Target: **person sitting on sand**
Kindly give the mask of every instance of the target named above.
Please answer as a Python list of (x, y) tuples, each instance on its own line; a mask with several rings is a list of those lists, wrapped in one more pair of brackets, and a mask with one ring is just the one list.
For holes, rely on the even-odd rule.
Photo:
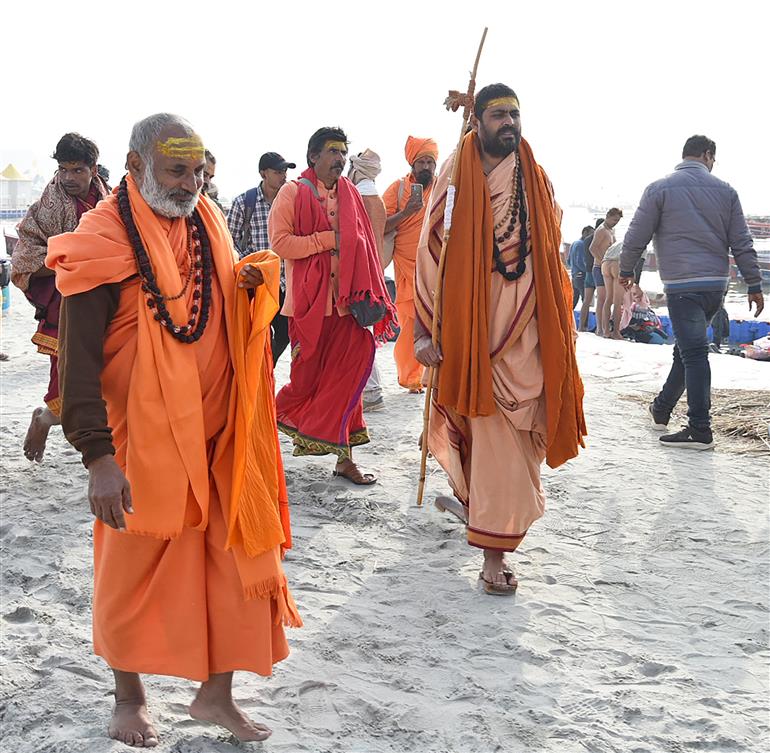
[(667, 344), (668, 339), (657, 314), (652, 307), (648, 295), (636, 284), (629, 290), (625, 291), (622, 316), (620, 322), (619, 329), (622, 338), (627, 338), (636, 342), (648, 344)]

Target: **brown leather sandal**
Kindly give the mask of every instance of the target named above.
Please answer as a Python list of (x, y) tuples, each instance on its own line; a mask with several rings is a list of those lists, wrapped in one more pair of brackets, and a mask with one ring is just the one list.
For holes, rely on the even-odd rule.
[(370, 485), (374, 484), (378, 481), (375, 476), (371, 474), (363, 474), (357, 466), (351, 461), (344, 471), (337, 468), (333, 471), (333, 476), (343, 478), (357, 485)]
[(479, 580), (483, 581), (484, 585), (484, 591), (490, 595), (514, 595), (518, 586), (518, 582), (512, 570), (508, 569), (501, 570), (506, 579), (506, 585), (500, 584), (487, 580), (484, 576), (483, 569), (479, 574)]

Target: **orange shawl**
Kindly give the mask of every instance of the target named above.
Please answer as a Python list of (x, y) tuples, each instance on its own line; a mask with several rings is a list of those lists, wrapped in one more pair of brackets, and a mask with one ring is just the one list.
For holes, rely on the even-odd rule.
[[(291, 544), (287, 501), (275, 421), (268, 323), (278, 309), (279, 259), (271, 252), (260, 252), (241, 261), (259, 265), (267, 283), (256, 290), (253, 300), (235, 284), (235, 255), (224, 218), (214, 204), (202, 196), (197, 207), (210, 241), (214, 267), (224, 301), (224, 323), (232, 372), (226, 425), (217, 439), (211, 459), (207, 456), (201, 391), (194, 347), (175, 340), (154, 319), (139, 285), (124, 288), (122, 295), (136, 294), (136, 356), (127, 375), (105, 370), (102, 377), (105, 394), (122, 395), (121, 403), (108, 401), (109, 421), (115, 431), (116, 459), (125, 459), (124, 469), (131, 484), (135, 513), (127, 517), (128, 532), (170, 539), (182, 533), (190, 494), (201, 511), (197, 529), (206, 529), (211, 479), (213, 474), (228, 526), (227, 547), (232, 548), (247, 598), (270, 596), (278, 600), (278, 614), (288, 624), (301, 624), (280, 566), (280, 549)], [(64, 297), (84, 292), (104, 284), (122, 282), (137, 274), (135, 258), (118, 210), (116, 196), (111, 196), (86, 215), (75, 232), (64, 234), (50, 240), (46, 264), (56, 272), (57, 286)], [(183, 283), (171, 240), (178, 241), (181, 220), (174, 220), (170, 234), (141, 196), (131, 176), (127, 186), (133, 215), (162, 291), (180, 290)], [(169, 311), (174, 321), (186, 321), (189, 299), (167, 300)], [(112, 327), (106, 335), (105, 348), (128, 336)], [(112, 415), (110, 409), (120, 411), (125, 404), (125, 415)]]
[[(443, 354), (438, 391), (438, 403), (468, 417), (491, 415), (495, 410), (488, 330), (489, 294), (492, 268), (493, 216), (488, 185), (482, 166), (475, 132), (465, 136), (460, 149), (456, 196), (443, 280), (441, 316), (441, 346)], [(559, 258), (560, 234), (559, 220), (546, 175), (537, 163), (527, 142), (522, 139), (519, 154), (529, 215), (538, 331), (543, 370), (547, 420), (547, 463), (554, 468), (576, 455), (585, 435), (585, 424), (582, 407), (583, 387), (577, 368), (574, 339), (574, 323), (569, 303), (572, 295), (569, 279)], [(433, 204), (430, 215), (444, 211), (440, 204)], [(444, 195), (438, 203), (447, 201)]]

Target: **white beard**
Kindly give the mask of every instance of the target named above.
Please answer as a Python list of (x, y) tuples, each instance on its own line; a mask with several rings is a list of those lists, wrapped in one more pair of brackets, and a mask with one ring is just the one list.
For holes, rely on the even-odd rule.
[(190, 216), (196, 207), (200, 196), (200, 190), (192, 197), (185, 199), (176, 198), (168, 189), (163, 188), (155, 178), (151, 164), (147, 164), (140, 188), (140, 192), (145, 201), (154, 212), (168, 218), (177, 218)]

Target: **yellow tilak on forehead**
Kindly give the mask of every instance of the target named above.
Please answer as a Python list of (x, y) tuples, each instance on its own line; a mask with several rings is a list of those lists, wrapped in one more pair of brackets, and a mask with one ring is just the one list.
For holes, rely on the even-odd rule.
[(325, 144), (325, 148), (330, 149), (335, 149), (339, 151), (347, 151), (347, 143), (340, 141), (327, 141)]
[(201, 141), (198, 137), (186, 137), (182, 138), (170, 137), (165, 141), (157, 143), (157, 148), (160, 153), (168, 157), (184, 159), (203, 159), (205, 154), (205, 148)]
[(510, 110), (520, 108), (519, 102), (516, 97), (502, 97), (493, 99), (486, 103), (484, 109), (497, 108), (504, 108)]

